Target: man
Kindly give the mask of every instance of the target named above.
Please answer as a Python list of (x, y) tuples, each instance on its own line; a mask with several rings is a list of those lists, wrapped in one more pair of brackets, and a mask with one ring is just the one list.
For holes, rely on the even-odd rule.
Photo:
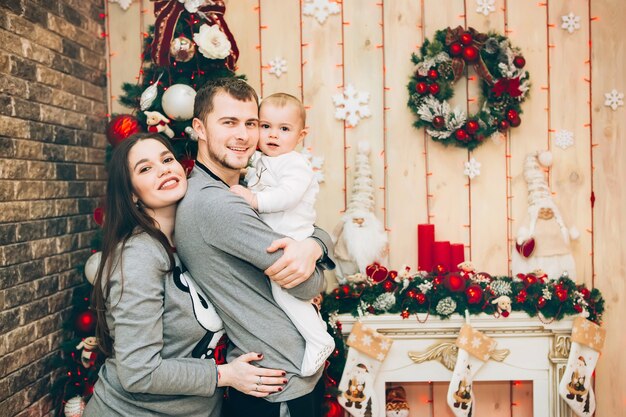
[(177, 251), (199, 286), (213, 302), (221, 318), (231, 342), (228, 360), (246, 352), (263, 352), (260, 366), (284, 370), (288, 381), (283, 391), (269, 396), (266, 400), (244, 395), (234, 390), (230, 392), (230, 406), (235, 416), (302, 417), (320, 415), (322, 384), (318, 384), (322, 369), (310, 377), (301, 377), (297, 373), (302, 362), (305, 347), (304, 340), (283, 311), (273, 300), (268, 277), (300, 299), (311, 299), (324, 288), (323, 268), (333, 268), (335, 263), (327, 257), (332, 244), (329, 235), (318, 229), (311, 238), (296, 242), (273, 231), (243, 199), (230, 191), (229, 187), (238, 183), (240, 172), (256, 149), (258, 138), (258, 99), (253, 89), (240, 79), (226, 78), (208, 82), (196, 95), (193, 126), (198, 136), (198, 160), (190, 177), (187, 195), (178, 207), (176, 226)]

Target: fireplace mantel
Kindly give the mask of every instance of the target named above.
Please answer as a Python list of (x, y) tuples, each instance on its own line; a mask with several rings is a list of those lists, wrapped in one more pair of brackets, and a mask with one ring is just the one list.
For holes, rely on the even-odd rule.
[[(501, 381), (524, 380), (533, 382), (533, 417), (569, 417), (569, 409), (558, 395), (558, 384), (565, 367), (569, 353), (572, 324), (574, 317), (567, 317), (559, 321), (541, 320), (537, 317), (532, 318), (522, 312), (514, 312), (506, 318), (483, 314), (470, 317), (470, 324), (476, 329), (497, 340), (498, 360), (492, 359), (482, 367), (476, 376), (475, 381)], [(450, 381), (452, 371), (447, 368), (454, 364), (456, 351), (453, 344), (461, 327), (465, 322), (465, 318), (456, 314), (445, 320), (430, 316), (423, 324), (414, 318), (404, 320), (397, 315), (366, 316), (360, 319), (363, 324), (393, 339), (394, 343), (381, 367), (375, 383), (376, 391), (384, 398), (385, 382), (425, 382)], [(357, 319), (350, 315), (340, 315), (336, 317), (342, 324), (343, 335), (347, 337)], [(419, 320), (424, 321), (423, 315)]]

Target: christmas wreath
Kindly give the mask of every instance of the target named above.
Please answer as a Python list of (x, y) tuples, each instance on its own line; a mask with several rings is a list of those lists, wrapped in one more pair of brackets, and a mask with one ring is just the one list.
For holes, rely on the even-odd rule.
[[(466, 30), (459, 26), (454, 29), (437, 30), (432, 41), (427, 38), (420, 49), (420, 54), (412, 54), (412, 62), (417, 66), (408, 85), (409, 95), (408, 105), (417, 118), (413, 126), (420, 128), (424, 127), (433, 140), (447, 145), (451, 144), (472, 150), (497, 131), (504, 133), (511, 127), (518, 127), (521, 123), (521, 105), (527, 97), (530, 85), (528, 72), (524, 68), (526, 62), (519, 49), (512, 46), (507, 37), (494, 33), (481, 33), (472, 28)], [(453, 86), (465, 73), (468, 66), (473, 66), (481, 82), (480, 111), (476, 114), (468, 115), (458, 107), (452, 108), (448, 102), (454, 95)]]

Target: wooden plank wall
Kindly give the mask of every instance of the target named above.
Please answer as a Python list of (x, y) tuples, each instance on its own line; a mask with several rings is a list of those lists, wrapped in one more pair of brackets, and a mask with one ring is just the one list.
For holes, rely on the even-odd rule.
[[(624, 280), (626, 249), (620, 234), (626, 226), (623, 214), (626, 200), (621, 184), (626, 177), (625, 107), (613, 111), (604, 105), (604, 93), (614, 88), (624, 93), (626, 87), (624, 80), (626, 52), (620, 29), (626, 21), (626, 13), (620, 0), (495, 0), (495, 12), (485, 16), (476, 12), (477, 0), (339, 0), (340, 13), (329, 15), (324, 23), (302, 13), (306, 0), (226, 0), (226, 19), (242, 53), (237, 66), (262, 97), (281, 90), (302, 98), (308, 112), (309, 135), (303, 145), (324, 159), (325, 182), (321, 187), (318, 208), (318, 224), (330, 231), (336, 226), (349, 198), (356, 147), (360, 141), (369, 141), (376, 194), (376, 213), (388, 229), (390, 244), (390, 267), (416, 266), (416, 225), (430, 221), (436, 225), (437, 239), (462, 243), (478, 268), (494, 274), (509, 274), (512, 245), (517, 229), (526, 220), (527, 188), (522, 173), (523, 160), (528, 152), (550, 148), (555, 160), (548, 176), (553, 194), (569, 226), (577, 226), (582, 236), (573, 246), (579, 282), (601, 288), (607, 300), (605, 323), (610, 335), (597, 370), (598, 416), (621, 416), (626, 400), (623, 388), (626, 384), (626, 365), (618, 359), (626, 344), (620, 318), (626, 316)], [(406, 85), (413, 70), (409, 55), (438, 29), (459, 25), (506, 33), (523, 51), (532, 82), (530, 97), (523, 106), (522, 125), (504, 137), (486, 143), (473, 152), (442, 147), (411, 126), (414, 119), (408, 109)], [(127, 12), (109, 4), (111, 111), (125, 112), (115, 101), (123, 81), (134, 81), (140, 70), (139, 49), (143, 30), (153, 21), (152, 4), (147, 0), (135, 0)], [(529, 416), (528, 395), (533, 389), (525, 383), (511, 391), (509, 385), (481, 386), (481, 408), (492, 415)], [(350, 128), (335, 118), (332, 97), (349, 84), (371, 96), (368, 105), (373, 115)], [(457, 83), (453, 103), (477, 111), (478, 79), (472, 76)], [(430, 398), (429, 386), (413, 386), (415, 413), (429, 415), (423, 398)], [(464, 162), (473, 156), (482, 164), (481, 175), (471, 180), (462, 174)], [(554, 145), (555, 134), (561, 130), (573, 131), (575, 145), (565, 150)], [(561, 28), (561, 17), (571, 12), (580, 17), (581, 28), (570, 34)], [(279, 78), (269, 73), (269, 60), (280, 58), (287, 60), (287, 72)], [(436, 415), (448, 415), (442, 399), (435, 401)], [(507, 403), (522, 398), (520, 407), (509, 413)], [(439, 399), (447, 387), (436, 385), (432, 390)], [(590, 204), (592, 191), (596, 198), (594, 210)]]

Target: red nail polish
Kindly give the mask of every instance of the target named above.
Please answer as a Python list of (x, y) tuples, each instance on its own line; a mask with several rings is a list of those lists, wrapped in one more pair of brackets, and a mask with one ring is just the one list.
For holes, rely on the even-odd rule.
[(281, 376), (285, 376), (286, 374), (287, 373), (283, 371), (281, 374)]
[(284, 389), (282, 387), (278, 387), (278, 391), (282, 391)]
[(257, 358), (262, 358), (263, 355), (261, 354), (256, 355), (259, 357)]

